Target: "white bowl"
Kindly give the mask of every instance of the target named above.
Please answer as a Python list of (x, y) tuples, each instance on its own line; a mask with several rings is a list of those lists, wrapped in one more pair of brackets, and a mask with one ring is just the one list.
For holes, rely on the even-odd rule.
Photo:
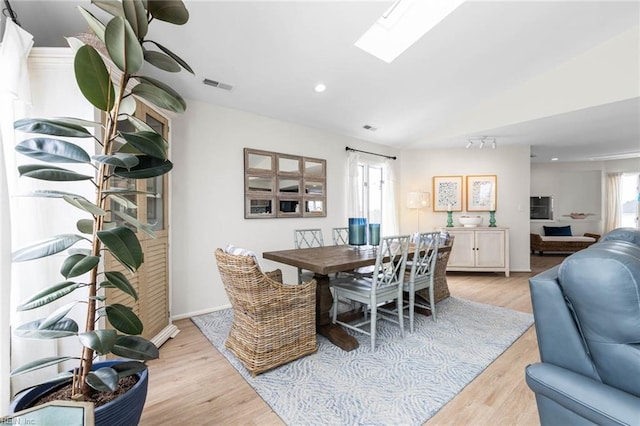
[(481, 224), (483, 219), (481, 216), (460, 216), (459, 219), (459, 223), (465, 227), (475, 227)]

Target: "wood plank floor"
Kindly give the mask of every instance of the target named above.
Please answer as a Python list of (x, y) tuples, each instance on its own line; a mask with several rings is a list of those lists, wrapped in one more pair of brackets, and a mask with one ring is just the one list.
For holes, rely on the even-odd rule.
[[(148, 396), (140, 425), (188, 424), (198, 425), (283, 425), (282, 421), (252, 389), (239, 374), (207, 340), (189, 319), (175, 322), (182, 332), (162, 346), (159, 359), (149, 362), (150, 376)], [(524, 369), (526, 365), (539, 360), (535, 331), (532, 327), (460, 393), (429, 420), (425, 425), (539, 425), (534, 396), (524, 382)], [(451, 273), (447, 274), (451, 295), (524, 312), (532, 312), (527, 278), (563, 261), (564, 256), (546, 255), (542, 257), (535, 255), (531, 257), (532, 273), (512, 273), (509, 279), (498, 273)]]

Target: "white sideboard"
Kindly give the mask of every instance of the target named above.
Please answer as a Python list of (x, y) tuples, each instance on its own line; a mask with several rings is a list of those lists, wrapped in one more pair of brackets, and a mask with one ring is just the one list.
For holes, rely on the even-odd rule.
[(491, 272), (504, 272), (506, 277), (509, 277), (509, 229), (498, 227), (449, 227), (441, 228), (455, 238), (446, 271)]

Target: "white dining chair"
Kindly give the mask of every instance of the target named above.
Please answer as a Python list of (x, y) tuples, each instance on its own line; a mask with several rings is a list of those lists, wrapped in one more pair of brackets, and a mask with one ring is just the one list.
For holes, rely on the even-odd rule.
[[(294, 230), (294, 242), (296, 250), (297, 249), (319, 247), (323, 247), (324, 245), (322, 230), (318, 228), (311, 229), (298, 229)], [(309, 271), (305, 273), (302, 268), (298, 268), (298, 284), (309, 281), (313, 278), (313, 273)]]
[[(371, 340), (371, 349), (375, 351), (377, 320), (382, 319), (398, 324), (402, 335), (404, 338), (404, 330), (403, 309), (398, 309), (397, 318), (385, 315), (378, 315), (378, 307), (383, 304), (394, 301), (397, 306), (402, 306), (403, 287), (410, 236), (406, 235), (383, 237), (378, 248), (374, 270), (372, 277), (346, 277), (333, 280), (331, 286), (334, 293), (334, 300), (332, 308), (332, 322), (355, 331), (369, 335)], [(369, 307), (370, 314), (351, 323), (343, 322), (337, 318), (339, 297), (357, 302)]]
[(341, 227), (337, 228), (333, 228), (332, 230), (332, 234), (333, 244), (336, 245), (348, 245), (348, 227)]

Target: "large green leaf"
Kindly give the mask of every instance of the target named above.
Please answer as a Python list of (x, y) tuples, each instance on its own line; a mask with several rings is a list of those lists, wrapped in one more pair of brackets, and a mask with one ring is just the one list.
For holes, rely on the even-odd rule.
[(189, 15), (188, 11), (181, 0), (154, 0), (148, 2), (149, 11), (154, 18), (163, 21), (179, 25), (185, 24), (189, 20)]
[(86, 379), (86, 383), (94, 389), (105, 392), (112, 392), (116, 390), (119, 378), (118, 373), (110, 367), (104, 367), (91, 372), (87, 375)]
[(80, 125), (74, 124), (67, 119), (62, 118), (56, 119), (29, 118), (18, 120), (14, 123), (14, 128), (17, 130), (30, 133), (38, 133), (52, 136), (84, 138), (93, 136), (88, 130)]
[(144, 60), (143, 55), (142, 48), (130, 24), (122, 17), (116, 16), (110, 20), (105, 29), (105, 43), (110, 57), (117, 67), (126, 74), (136, 74), (141, 68)]
[(34, 138), (24, 140), (15, 146), (16, 151), (22, 154), (45, 162), (58, 163), (90, 163), (90, 158), (86, 151), (77, 145), (63, 140), (48, 138)]
[(154, 41), (150, 40), (146, 40), (146, 42), (149, 42), (154, 44), (161, 50), (168, 55), (178, 63), (186, 70), (192, 74), (196, 75), (195, 74), (191, 67), (182, 59), (174, 53), (164, 46)]
[(105, 28), (104, 24), (91, 13), (82, 7), (80, 6), (76, 6), (85, 19), (89, 27), (104, 44), (104, 36)]
[(139, 336), (119, 336), (112, 350), (112, 353), (118, 356), (131, 359), (142, 360), (149, 360), (159, 358), (159, 353), (158, 348), (151, 342)]
[(72, 301), (74, 302), (68, 303), (57, 309), (41, 322), (38, 328), (47, 328), (53, 325), (59, 321), (66, 316), (75, 305), (79, 303), (78, 301)]
[(167, 159), (168, 153), (168, 144), (161, 135), (155, 132), (141, 131), (131, 133), (127, 132), (120, 132), (121, 136), (130, 144), (139, 151), (150, 156), (164, 160)]
[(63, 318), (54, 323), (49, 325), (46, 327), (42, 327), (43, 320), (42, 319), (23, 324), (15, 329), (15, 335), (22, 338), (37, 339), (55, 339), (77, 335), (79, 329), (78, 325), (74, 320), (67, 318)]
[(71, 281), (65, 281), (53, 285), (37, 293), (17, 307), (17, 311), (24, 311), (34, 309), (47, 304), (64, 296), (70, 293), (80, 286), (79, 284)]
[(121, 195), (136, 194), (145, 194), (154, 196), (158, 195), (154, 192), (148, 191), (138, 191), (125, 188), (111, 188), (102, 192), (104, 193), (102, 194), (117, 194)]
[(125, 168), (129, 169), (135, 166), (139, 163), (137, 156), (131, 154), (121, 153), (118, 153), (110, 155), (97, 155), (92, 157), (93, 160), (99, 163), (106, 164), (112, 166)]
[(21, 374), (27, 373), (38, 369), (50, 366), (75, 358), (67, 356), (56, 356), (54, 357), (48, 357), (33, 361), (23, 365), (11, 371), (10, 376), (15, 376)]
[(82, 174), (63, 168), (53, 166), (36, 164), (29, 165), (24, 165), (18, 166), (18, 170), (21, 176), (23, 176), (41, 180), (54, 181), (73, 181), (88, 180), (92, 179), (92, 176)]
[(162, 160), (149, 156), (139, 156), (140, 163), (129, 170), (121, 168), (117, 168), (113, 171), (115, 175), (126, 178), (141, 179), (149, 178), (163, 175), (167, 173), (172, 169), (173, 165), (169, 160)]
[(180, 110), (174, 112), (184, 112), (187, 106), (185, 101), (178, 92), (171, 87), (167, 84), (157, 79), (146, 76), (138, 76), (139, 80), (143, 83), (150, 84), (160, 89), (169, 95), (174, 99), (180, 104)]
[(40, 258), (52, 255), (60, 252), (72, 246), (80, 240), (87, 240), (85, 237), (74, 234), (63, 234), (39, 241), (31, 245), (18, 250), (13, 253), (12, 258), (13, 262), (21, 262)]
[(113, 229), (100, 231), (97, 234), (98, 237), (120, 263), (133, 273), (139, 268), (143, 261), (143, 255), (141, 246), (134, 232), (128, 228), (122, 227), (118, 227)]
[(132, 93), (150, 102), (160, 108), (179, 113), (183, 113), (186, 108), (186, 103), (180, 95), (176, 96), (169, 92), (151, 83), (140, 83), (132, 88)]
[(126, 334), (133, 335), (141, 334), (143, 330), (143, 324), (137, 315), (127, 306), (120, 304), (105, 305), (105, 311), (110, 324), (116, 329)]
[(127, 278), (121, 272), (115, 271), (108, 271), (104, 273), (108, 283), (109, 283), (114, 287), (118, 289), (131, 296), (136, 301), (138, 300), (138, 296), (136, 290)]
[(130, 123), (131, 124), (132, 124), (137, 131), (154, 131), (154, 129), (145, 122), (142, 120), (130, 114), (127, 118)]
[(173, 58), (166, 54), (161, 52), (150, 50), (144, 49), (144, 60), (158, 68), (168, 72), (178, 72), (182, 69), (180, 65)]
[(136, 203), (129, 199), (115, 194), (110, 194), (109, 197), (110, 200), (118, 204), (126, 209), (136, 209), (137, 207)]
[(81, 254), (75, 254), (67, 257), (61, 266), (60, 272), (66, 279), (79, 276), (90, 271), (100, 263), (100, 256), (85, 256)]
[(104, 355), (109, 353), (114, 345), (117, 337), (117, 332), (113, 330), (102, 329), (78, 334), (78, 337), (82, 345), (92, 349), (98, 353), (98, 355)]
[(63, 191), (49, 190), (37, 190), (28, 194), (28, 196), (47, 198), (63, 198), (64, 196), (77, 197), (81, 197), (80, 195), (68, 192)]
[(141, 372), (147, 369), (147, 366), (143, 362), (135, 361), (129, 361), (125, 362), (117, 363), (110, 367), (117, 371), (120, 378), (130, 376)]
[(106, 211), (105, 211), (99, 207), (82, 197), (73, 197), (64, 195), (63, 199), (72, 205), (95, 216), (102, 216), (106, 215)]
[(132, 225), (137, 229), (145, 233), (155, 239), (157, 238), (152, 228), (149, 224), (141, 222), (134, 217), (122, 212), (114, 210), (112, 213), (123, 219), (128, 223)]
[(147, 13), (143, 3), (141, 0), (123, 0), (122, 4), (125, 17), (131, 26), (138, 38), (139, 39), (143, 39), (147, 33), (148, 29)]
[(94, 220), (90, 219), (79, 219), (76, 224), (76, 227), (79, 232), (86, 234), (93, 234), (94, 224)]
[(98, 7), (113, 16), (124, 16), (124, 11), (122, 6), (122, 2), (119, 0), (92, 0), (92, 4), (96, 5)]
[(107, 69), (99, 53), (91, 45), (83, 45), (76, 53), (74, 61), (74, 67), (77, 84), (85, 98), (93, 105), (101, 111), (110, 111), (113, 107), (115, 103), (115, 91)]

